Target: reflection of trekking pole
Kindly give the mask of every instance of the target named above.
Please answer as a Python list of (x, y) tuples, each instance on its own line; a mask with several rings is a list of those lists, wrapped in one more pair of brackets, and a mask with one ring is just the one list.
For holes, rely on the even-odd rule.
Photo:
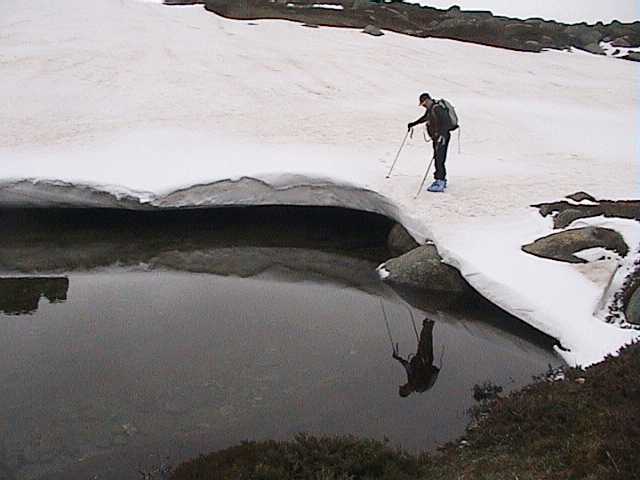
[(419, 196), (425, 183), (430, 170), (433, 163), (435, 159), (435, 154), (434, 156), (429, 164), (426, 172), (423, 178), (419, 188), (414, 198), (415, 199)]
[(392, 348), (393, 353), (396, 353), (396, 348), (394, 344), (389, 325), (386, 313), (382, 299), (380, 299), (380, 305), (381, 305), (384, 318), (388, 335)]
[(407, 130), (400, 147), (397, 153), (393, 163), (386, 177), (387, 179), (391, 177), (390, 176), (399, 158), (399, 156), (405, 144), (410, 131), (411, 130)]
[(416, 336), (416, 340), (418, 341), (419, 344), (420, 338), (416, 327), (415, 318), (413, 312), (409, 306), (405, 304), (405, 306), (409, 312), (411, 320), (413, 327), (414, 332)]

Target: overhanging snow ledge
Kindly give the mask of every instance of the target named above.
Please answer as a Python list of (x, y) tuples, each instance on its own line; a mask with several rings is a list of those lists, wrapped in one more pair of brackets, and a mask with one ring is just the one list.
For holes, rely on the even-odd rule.
[(410, 216), (384, 195), (367, 188), (333, 180), (297, 175), (279, 175), (269, 179), (245, 176), (235, 179), (226, 179), (186, 186), (166, 192), (147, 192), (131, 190), (123, 186), (103, 185), (87, 182), (74, 182), (46, 179), (29, 178), (6, 180), (0, 183), (0, 208), (105, 208), (135, 210), (156, 210), (264, 206), (268, 205), (348, 208), (382, 215), (403, 225), (418, 243), (422, 243), (430, 236), (427, 226)]

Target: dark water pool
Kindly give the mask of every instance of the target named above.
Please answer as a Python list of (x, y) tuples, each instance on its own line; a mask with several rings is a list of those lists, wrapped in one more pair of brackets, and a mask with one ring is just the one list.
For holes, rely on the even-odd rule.
[[(526, 384), (534, 376), (559, 363), (547, 340), (498, 310), (474, 303), (453, 301), (447, 309), (413, 301), (414, 307), (377, 279), (374, 270), (385, 254), (382, 245), (365, 245), (345, 233), (345, 250), (336, 249), (337, 232), (311, 233), (306, 225), (304, 246), (292, 247), (297, 228), (263, 230), (261, 238), (242, 243), (241, 227), (217, 228), (217, 237), (179, 234), (168, 226), (125, 239), (84, 223), (69, 233), (18, 227), (0, 249), (0, 388), (0, 479), (135, 479), (167, 458), (172, 463), (247, 439), (288, 438), (300, 431), (318, 434), (349, 434), (384, 439), (411, 450), (430, 449), (461, 434), (468, 422), (474, 384), (490, 381), (509, 389)], [(404, 358), (414, 353), (426, 318), (421, 349), (433, 348), (433, 364), (441, 369), (426, 391), (401, 397), (398, 389), (408, 378), (400, 362), (392, 358), (389, 332)], [(380, 304), (387, 314), (388, 328)]]

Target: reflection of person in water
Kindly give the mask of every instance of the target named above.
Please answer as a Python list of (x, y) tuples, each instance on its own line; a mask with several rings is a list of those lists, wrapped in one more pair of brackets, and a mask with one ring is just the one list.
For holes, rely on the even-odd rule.
[(434, 322), (425, 318), (423, 322), (422, 330), (420, 334), (417, 351), (415, 355), (409, 356), (406, 360), (399, 355), (397, 343), (393, 349), (393, 358), (397, 360), (404, 366), (408, 378), (407, 383), (399, 387), (399, 396), (406, 397), (414, 392), (422, 393), (432, 388), (435, 383), (441, 369), (433, 365), (434, 356), (433, 353), (433, 334)]

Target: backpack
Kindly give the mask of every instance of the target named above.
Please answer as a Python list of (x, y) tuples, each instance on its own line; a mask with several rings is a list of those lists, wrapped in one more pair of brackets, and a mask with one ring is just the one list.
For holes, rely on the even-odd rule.
[(453, 131), (459, 128), (458, 116), (457, 115), (454, 106), (448, 101), (444, 99), (441, 99), (436, 102), (436, 104), (441, 106), (445, 111), (449, 120), (449, 124), (447, 128), (448, 131)]

